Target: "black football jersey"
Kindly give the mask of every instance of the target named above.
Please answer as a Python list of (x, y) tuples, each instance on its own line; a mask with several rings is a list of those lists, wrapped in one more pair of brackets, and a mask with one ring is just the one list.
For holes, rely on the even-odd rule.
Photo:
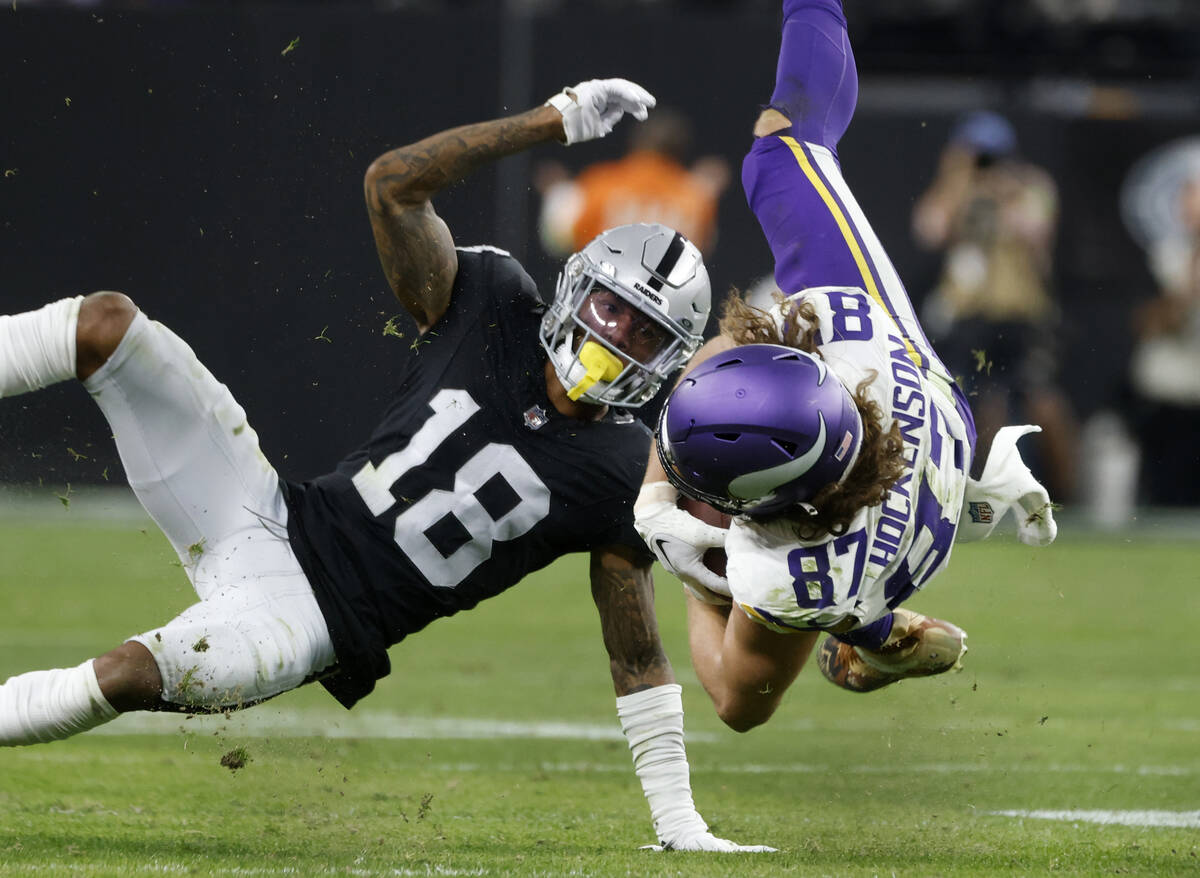
[(613, 409), (601, 421), (585, 422), (561, 416), (548, 400), (544, 368), (548, 360), (537, 336), (543, 308), (532, 280), (512, 256), (491, 248), (460, 248), (458, 273), (447, 313), (404, 356), (393, 397), (374, 434), (331, 473), (303, 484), (285, 483), (291, 544), (314, 589), (338, 658), (337, 672), (321, 681), (347, 708), (372, 690), (376, 680), (391, 671), (386, 648), (440, 617), (471, 608), (565, 554), (624, 543), (651, 559), (632, 525), (632, 509), (650, 446), (650, 433), (639, 420)]

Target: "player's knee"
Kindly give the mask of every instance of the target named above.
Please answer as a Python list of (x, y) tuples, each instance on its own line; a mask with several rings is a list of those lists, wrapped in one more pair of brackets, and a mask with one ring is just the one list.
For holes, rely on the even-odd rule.
[(121, 712), (154, 709), (160, 706), (162, 689), (160, 672), (150, 652), (141, 644), (131, 641), (95, 659), (93, 666), (102, 693), (113, 708)]
[(101, 291), (85, 297), (80, 309), (76, 334), (77, 354), (77, 375), (82, 380), (88, 377), (103, 365), (117, 348), (139, 310), (128, 296), (117, 292)]

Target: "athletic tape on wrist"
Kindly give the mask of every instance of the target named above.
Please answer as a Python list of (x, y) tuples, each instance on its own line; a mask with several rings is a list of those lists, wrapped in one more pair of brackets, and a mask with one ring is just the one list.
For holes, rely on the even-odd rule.
[(554, 107), (561, 113), (565, 113), (568, 108), (575, 103), (574, 99), (564, 91), (555, 94), (545, 101), (545, 105)]
[(641, 508), (646, 508), (655, 503), (667, 502), (674, 505), (679, 493), (668, 480), (643, 484), (635, 501), (634, 507), (635, 513)]
[(650, 807), (653, 823), (660, 840), (671, 841), (684, 836), (707, 831), (707, 826), (695, 809), (690, 786), (690, 773), (684, 745), (683, 726), (682, 687), (678, 684), (665, 684), (657, 687), (617, 698), (618, 715), (633, 756), (635, 769)]

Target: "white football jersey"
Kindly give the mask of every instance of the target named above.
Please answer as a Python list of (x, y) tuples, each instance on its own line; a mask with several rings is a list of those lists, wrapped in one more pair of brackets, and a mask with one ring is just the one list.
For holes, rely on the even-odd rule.
[(853, 616), (862, 625), (879, 618), (922, 586), (947, 563), (954, 542), (971, 455), (965, 423), (957, 408), (947, 373), (919, 332), (907, 331), (868, 295), (858, 288), (818, 288), (795, 293), (790, 299), (812, 304), (819, 324), (818, 345), (827, 365), (853, 394), (862, 381), (872, 378), (867, 391), (885, 415), (885, 429), (898, 422), (903, 443), (905, 470), (883, 504), (860, 510), (845, 534), (817, 541), (800, 541), (786, 517), (759, 523), (742, 515), (733, 520), (726, 539), (727, 573), (733, 599), (751, 617), (778, 631), (831, 627)]

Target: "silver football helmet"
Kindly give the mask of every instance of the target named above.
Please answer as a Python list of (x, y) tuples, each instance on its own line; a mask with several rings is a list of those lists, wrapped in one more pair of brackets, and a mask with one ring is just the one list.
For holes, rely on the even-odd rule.
[(700, 345), (711, 306), (711, 285), (699, 250), (682, 235), (661, 224), (630, 224), (605, 231), (567, 260), (559, 276), (554, 301), (543, 318), (539, 337), (570, 399), (621, 407), (636, 407), (648, 401), (671, 374), (684, 364)]

